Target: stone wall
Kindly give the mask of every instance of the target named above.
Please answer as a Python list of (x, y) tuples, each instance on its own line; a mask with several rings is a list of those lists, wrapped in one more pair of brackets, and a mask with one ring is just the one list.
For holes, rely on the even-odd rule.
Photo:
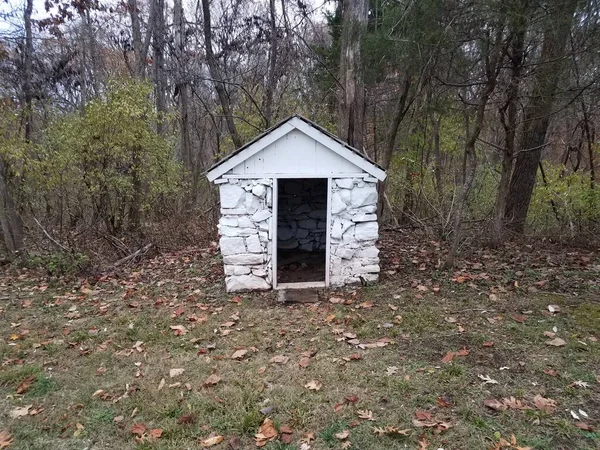
[(278, 194), (279, 198), (278, 209), (278, 248), (285, 249), (298, 249), (304, 251), (326, 250), (327, 188), (327, 179), (284, 179), (279, 181)]
[(227, 292), (249, 290), (270, 289), (272, 285), (271, 229), (270, 225), (272, 214), (272, 179), (249, 179), (245, 180), (231, 179), (227, 180), (223, 179), (219, 181), (221, 208), (221, 217), (219, 221), (220, 247), (223, 258)]
[(378, 225), (376, 212), (378, 199), (376, 179), (370, 178), (341, 178), (332, 180), (332, 190), (331, 205), (332, 219), (331, 228), (330, 285), (335, 286), (359, 282), (361, 276), (367, 281), (377, 281), (380, 269), (378, 256), (379, 252), (375, 244), (378, 237)]

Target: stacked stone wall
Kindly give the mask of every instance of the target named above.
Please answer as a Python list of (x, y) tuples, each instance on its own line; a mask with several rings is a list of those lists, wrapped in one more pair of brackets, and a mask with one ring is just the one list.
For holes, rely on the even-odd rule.
[(249, 179), (245, 180), (230, 179), (219, 185), (221, 206), (221, 217), (219, 221), (220, 247), (223, 260), (227, 292), (250, 290), (270, 289), (272, 285), (272, 276), (271, 227), (273, 198), (272, 197), (272, 179)]
[(349, 178), (332, 179), (331, 211), (332, 215), (331, 227), (330, 268), (330, 285), (335, 286), (360, 282), (362, 277), (365, 281), (376, 281), (380, 272), (379, 259), (379, 251), (375, 245), (378, 238), (377, 205), (378, 195), (375, 179)]

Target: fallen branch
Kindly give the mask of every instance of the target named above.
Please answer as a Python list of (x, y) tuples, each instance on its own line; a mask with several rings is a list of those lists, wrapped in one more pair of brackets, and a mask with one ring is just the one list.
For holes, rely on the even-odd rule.
[(35, 223), (36, 223), (43, 233), (50, 241), (52, 243), (61, 250), (65, 252), (66, 253), (70, 253), (69, 250), (62, 245), (56, 240), (48, 233), (34, 215), (33, 219)]
[(150, 243), (138, 249), (138, 250), (131, 254), (119, 260), (113, 264), (113, 267), (117, 267), (125, 264), (139, 257), (146, 255), (150, 249), (151, 250), (154, 246), (154, 244)]

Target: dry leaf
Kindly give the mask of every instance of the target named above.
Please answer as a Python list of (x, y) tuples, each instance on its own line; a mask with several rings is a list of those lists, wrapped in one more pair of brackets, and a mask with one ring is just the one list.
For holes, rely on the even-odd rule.
[(16, 390), (17, 395), (18, 394), (22, 394), (28, 391), (32, 384), (36, 379), (36, 375), (31, 375), (24, 379), (18, 386)]
[(552, 399), (546, 398), (545, 398), (539, 394), (534, 397), (533, 401), (535, 406), (539, 409), (548, 413), (552, 413), (556, 407), (556, 401)]
[(285, 364), (289, 361), (289, 357), (287, 356), (282, 355), (278, 355), (273, 357), (269, 360), (270, 363), (281, 364)]
[(211, 447), (218, 444), (222, 442), (224, 438), (221, 434), (216, 436), (208, 437), (208, 438), (201, 440), (200, 441), (200, 445), (203, 447)]
[(270, 441), (274, 440), (279, 434), (272, 420), (267, 417), (259, 428), (259, 432), (255, 435), (256, 447), (262, 447)]
[(315, 380), (311, 380), (311, 381), (306, 384), (305, 383), (305, 388), (308, 388), (309, 390), (313, 390), (317, 391), (321, 389), (323, 384)]
[(495, 410), (496, 411), (505, 411), (509, 407), (503, 403), (503, 402), (496, 399), (487, 399), (485, 400), (484, 401), (484, 405), (491, 409)]
[(170, 369), (170, 370), (169, 374), (170, 378), (174, 378), (178, 376), (179, 376), (185, 372), (185, 369), (181, 368), (173, 368), (175, 369)]
[(193, 414), (185, 414), (187, 415), (183, 415), (177, 420), (177, 424), (181, 424), (179, 425), (186, 424), (191, 424), (195, 423), (196, 419), (196, 416)]
[(400, 429), (396, 427), (391, 426), (387, 426), (385, 427), (374, 427), (373, 429), (374, 433), (380, 436), (386, 435), (391, 436), (395, 435), (400, 436), (408, 436), (412, 430), (408, 429)]
[(563, 339), (559, 338), (556, 338), (548, 341), (546, 341), (546, 345), (554, 346), (559, 347), (557, 346), (562, 346), (566, 345), (566, 343)]
[(235, 351), (232, 355), (231, 358), (232, 359), (240, 360), (244, 358), (244, 357), (248, 352), (248, 350), (244, 349), (243, 349)]
[(162, 436), (163, 430), (159, 428), (155, 429), (151, 429), (150, 432), (150, 436), (153, 438), (158, 439)]
[(445, 363), (448, 363), (452, 361), (455, 355), (455, 353), (453, 352), (447, 352), (445, 356), (443, 357), (441, 361)]
[(29, 410), (31, 409), (33, 405), (26, 405), (28, 406), (14, 408), (14, 409), (9, 412), (10, 417), (12, 418), (16, 418), (24, 416), (26, 416), (29, 414)]
[(2, 430), (1, 432), (0, 430), (0, 449), (7, 448), (11, 446), (14, 440), (12, 436), (6, 431)]
[(136, 435), (141, 436), (145, 433), (146, 429), (147, 429), (145, 425), (141, 423), (137, 423), (132, 426), (131, 433)]
[(310, 362), (310, 358), (305, 356), (299, 360), (298, 365), (303, 368), (305, 368), (309, 366)]
[(377, 420), (373, 418), (373, 412), (370, 410), (357, 410), (357, 413), (358, 417), (365, 420), (373, 421)]
[(340, 440), (344, 440), (348, 438), (350, 434), (350, 430), (348, 429), (346, 429), (341, 432), (337, 433), (334, 434), (335, 437)]
[(221, 380), (221, 379), (222, 378), (215, 374), (211, 374), (203, 383), (202, 386), (205, 387), (206, 387), (218, 384)]
[(498, 384), (498, 381), (493, 379), (487, 375), (481, 375), (481, 374), (477, 377), (484, 381), (485, 384)]
[(182, 325), (176, 325), (174, 326), (170, 326), (170, 329), (173, 330), (175, 335), (178, 336), (184, 335), (189, 331)]

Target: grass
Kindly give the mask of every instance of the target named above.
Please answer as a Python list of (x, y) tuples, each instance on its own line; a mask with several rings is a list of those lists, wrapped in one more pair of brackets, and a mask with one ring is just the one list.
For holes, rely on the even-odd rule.
[[(2, 288), (10, 299), (0, 306), (0, 427), (14, 435), (13, 449), (59, 448), (156, 449), (199, 448), (199, 441), (216, 432), (226, 438), (216, 449), (225, 449), (230, 438), (238, 437), (244, 448), (254, 448), (253, 439), (265, 417), (270, 417), (278, 428), (291, 427), (293, 442), (271, 441), (266, 449), (299, 449), (303, 439), (314, 449), (340, 449), (343, 442), (335, 434), (350, 429), (348, 449), (417, 449), (425, 439), (429, 449), (486, 449), (514, 434), (520, 446), (538, 449), (594, 449), (599, 447), (600, 365), (600, 310), (595, 292), (583, 290), (576, 296), (515, 291), (492, 299), (437, 273), (440, 294), (400, 287), (393, 279), (365, 289), (337, 291), (334, 295), (351, 300), (353, 304), (277, 305), (271, 293), (243, 295), (239, 304), (221, 290), (215, 265), (181, 259), (169, 266), (159, 264), (130, 272), (126, 278), (102, 280), (88, 292), (75, 285), (45, 282), (32, 276), (11, 278)], [(513, 396), (533, 409), (494, 411), (484, 405), (484, 399), (501, 399)], [(419, 410), (450, 426), (442, 432), (413, 425)], [(365, 349), (348, 344), (341, 333), (355, 333), (362, 344), (388, 338), (386, 346)], [(163, 431), (161, 438), (136, 440), (131, 428), (136, 424)], [(536, 394), (556, 401), (557, 407), (549, 413), (532, 406)], [(405, 436), (378, 436), (373, 428), (390, 426), (408, 430)], [(554, 326), (566, 345), (555, 347), (545, 345)], [(14, 418), (9, 413), (29, 404), (38, 414)], [(16, 395), (17, 386), (30, 375), (37, 377), (25, 393)], [(469, 352), (444, 364), (443, 355), (463, 349)], [(359, 418), (357, 410), (371, 410), (374, 421)], [(230, 359), (237, 349), (249, 350), (243, 360)], [(214, 373), (222, 379), (215, 386), (203, 384)], [(290, 357), (286, 364), (270, 362), (277, 354)], [(307, 368), (297, 365), (305, 352), (311, 355)], [(304, 386), (314, 379), (323, 387), (311, 391)], [(560, 304), (560, 313), (549, 314), (547, 304)], [(170, 326), (183, 325), (188, 332), (178, 336)], [(592, 430), (578, 429), (576, 422), (586, 422)], [(171, 377), (171, 369), (185, 369), (182, 374)], [(498, 383), (484, 383), (480, 376), (488, 376)], [(523, 324), (513, 318), (517, 314), (525, 317)], [(358, 306), (372, 301), (373, 307)], [(571, 410), (581, 417), (573, 420)]]

